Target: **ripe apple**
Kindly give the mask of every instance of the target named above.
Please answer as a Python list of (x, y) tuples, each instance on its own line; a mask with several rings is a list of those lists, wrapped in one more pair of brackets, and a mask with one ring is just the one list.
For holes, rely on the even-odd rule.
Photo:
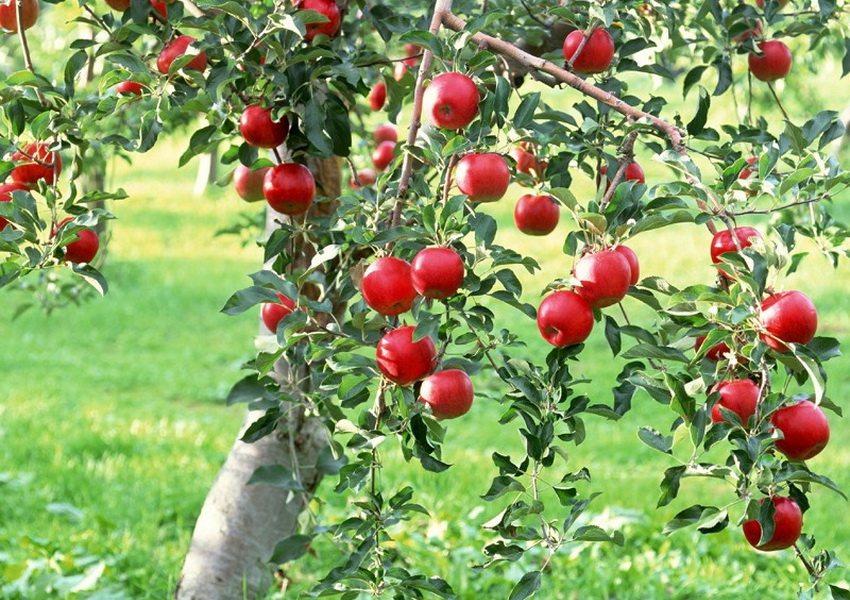
[(379, 144), (386, 141), (398, 142), (398, 134), (397, 129), (394, 125), (386, 123), (388, 124), (382, 124), (375, 128), (373, 136), (376, 144)]
[[(180, 35), (167, 44), (165, 46), (159, 55), (157, 61), (157, 67), (161, 74), (167, 75), (172, 64), (175, 60), (187, 53), (189, 47), (194, 45), (197, 41), (193, 37), (186, 35)], [(202, 50), (193, 50), (191, 54), (195, 57), (183, 67), (188, 70), (195, 70), (203, 72), (207, 66), (207, 58), (206, 53)]]
[(766, 551), (781, 550), (793, 546), (800, 536), (802, 531), (803, 519), (802, 512), (798, 504), (789, 497), (775, 496), (771, 499), (774, 505), (774, 534), (764, 545), (758, 546), (762, 533), (761, 524), (756, 520), (750, 520), (744, 523), (742, 527), (745, 536), (750, 545), (759, 550)]
[(756, 20), (753, 27), (731, 38), (731, 41), (738, 44), (741, 44), (747, 40), (753, 38), (761, 38), (763, 31), (763, 26), (761, 20)]
[(628, 262), (630, 269), (630, 285), (635, 285), (639, 281), (640, 275), (640, 271), (639, 260), (635, 252), (629, 247), (623, 245), (619, 245), (612, 249), (623, 256)]
[(468, 195), (470, 200), (477, 202), (492, 202), (501, 199), (505, 194), (510, 183), (510, 171), (507, 163), (502, 155), (494, 153), (470, 153), (462, 157), (458, 162), (456, 174), (457, 184), (462, 193)]
[[(626, 166), (622, 181), (634, 181), (645, 185), (645, 174), (641, 166), (637, 162), (633, 161)], [(607, 178), (607, 174), (608, 170), (607, 165), (603, 164), (600, 168), (600, 177), (606, 180), (606, 191), (610, 188), (611, 180)]]
[(237, 193), (242, 199), (248, 202), (253, 202), (263, 200), (264, 196), (263, 188), (265, 175), (270, 168), (266, 167), (255, 170), (240, 164), (234, 169), (233, 180), (234, 186)]
[(754, 77), (762, 81), (771, 82), (783, 78), (790, 72), (792, 64), (792, 53), (786, 44), (779, 40), (767, 40), (757, 43), (761, 54), (750, 53), (748, 58), (749, 68)]
[(462, 285), (465, 273), (464, 263), (460, 256), (455, 250), (445, 247), (429, 247), (418, 252), (411, 264), (411, 274), (413, 286), (417, 293), (427, 298), (440, 299), (445, 299), (456, 294)]
[(54, 184), (62, 169), (62, 162), (61, 157), (56, 151), (50, 151), (47, 143), (35, 142), (27, 145), (22, 152), (18, 151), (13, 154), (11, 160), (18, 165), (11, 171), (10, 176), (14, 182), (30, 186), (36, 186), (39, 180), (43, 180), (50, 185)]
[(421, 385), (419, 400), (429, 405), (434, 417), (440, 420), (457, 418), (467, 413), (472, 406), (474, 394), (473, 386), (469, 377), (465, 372), (458, 369), (448, 369), (428, 376)]
[(137, 82), (128, 80), (120, 83), (114, 86), (114, 89), (117, 94), (124, 95), (132, 95), (141, 96), (143, 92), (143, 85)]
[(240, 133), (249, 145), (261, 148), (277, 148), (286, 140), (289, 130), (289, 121), (285, 115), (278, 121), (272, 121), (271, 109), (265, 109), (258, 105), (251, 105), (246, 108), (240, 117)]
[(621, 301), (628, 291), (632, 277), (629, 263), (624, 255), (613, 250), (602, 250), (582, 257), (576, 264), (574, 276), (580, 282), (575, 291), (593, 308), (601, 308), (613, 305)]
[(711, 413), (712, 422), (718, 423), (726, 420), (720, 411), (721, 407), (729, 410), (738, 415), (742, 424), (746, 427), (749, 420), (755, 413), (760, 393), (759, 387), (751, 379), (740, 379), (720, 382), (712, 390), (719, 394), (720, 398), (712, 408)]
[(361, 291), (366, 304), (380, 314), (387, 316), (394, 316), (410, 310), (417, 295), (413, 284), (410, 264), (403, 260), (395, 257), (383, 257), (375, 261), (365, 272), (361, 285)]
[(295, 302), (283, 294), (277, 292), (278, 302), (271, 302), (263, 303), (261, 310), (261, 317), (265, 326), (270, 332), (275, 333), (278, 325), (281, 320), (293, 312), (295, 308)]
[(776, 448), (791, 460), (800, 461), (807, 460), (819, 454), (826, 446), (830, 437), (829, 423), (825, 414), (818, 406), (809, 401), (802, 401), (798, 403), (778, 409), (771, 417), (771, 423), (783, 433), (783, 439), (776, 441)]
[(396, 143), (391, 141), (384, 141), (379, 144), (372, 154), (372, 162), (374, 167), (379, 171), (386, 169), (393, 160), (395, 152)]
[(368, 96), (368, 101), (370, 106), (373, 111), (378, 111), (382, 109), (387, 99), (387, 87), (385, 82), (381, 81), (374, 85)]
[(402, 62), (407, 66), (414, 66), (418, 63), (419, 57), (418, 55), (422, 54), (422, 49), (418, 45), (411, 43), (407, 43), (404, 47), (405, 55), (407, 59)]
[(761, 335), (761, 339), (771, 348), (779, 352), (788, 352), (787, 343), (807, 344), (813, 339), (817, 329), (818, 318), (816, 309), (812, 301), (804, 294), (798, 291), (789, 291), (772, 294), (761, 303), (761, 312), (760, 321), (765, 330)]
[(366, 168), (357, 171), (356, 177), (352, 176), (349, 181), (349, 187), (352, 189), (358, 189), (362, 187), (367, 187), (373, 185), (377, 179), (377, 174), (374, 169)]
[(471, 78), (463, 74), (455, 72), (448, 72), (436, 76), (427, 87), (424, 93), (424, 113), (436, 127), (446, 129), (460, 129), (469, 125), (478, 113), (478, 107), (480, 98), (477, 86)]
[(294, 163), (285, 163), (269, 169), (264, 178), (263, 193), (268, 203), (274, 210), (287, 215), (296, 215), (306, 212), (312, 203), (315, 195), (315, 180), (309, 169), (303, 165)]
[(415, 326), (402, 326), (386, 333), (378, 343), (376, 351), (376, 360), (380, 371), (388, 379), (401, 386), (406, 386), (427, 376), (436, 367), (437, 353), (433, 340), (427, 336), (416, 342), (413, 341)]
[(541, 161), (537, 159), (532, 151), (530, 151), (527, 143), (523, 142), (511, 149), (511, 155), (516, 162), (516, 168), (517, 172), (531, 175), (533, 170), (538, 177), (542, 177), (548, 165), (547, 161)]
[[(778, 0), (778, 4), (780, 8), (781, 8), (787, 5), (789, 0)], [(759, 8), (764, 8), (765, 4), (765, 0), (756, 0), (756, 3)]]
[(128, 10), (131, 4), (131, 0), (106, 0), (107, 5), (114, 10), (121, 12)]
[[(728, 345), (724, 342), (716, 344), (707, 350), (704, 356), (710, 361), (717, 362), (723, 358), (723, 356), (731, 351)], [(706, 337), (705, 335), (701, 335), (696, 338), (694, 346), (695, 351), (699, 352)]]
[(561, 348), (581, 343), (589, 336), (593, 326), (593, 313), (587, 302), (580, 296), (573, 291), (561, 290), (552, 293), (543, 300), (538, 310), (537, 319), (538, 328), (543, 338), (552, 345)]
[[(584, 74), (593, 74), (605, 71), (612, 63), (615, 51), (613, 39), (609, 32), (603, 28), (596, 28), (591, 33), (581, 52), (572, 63), (573, 71)], [(572, 60), (585, 36), (583, 30), (576, 30), (567, 35), (563, 45), (563, 55), (568, 62)]]
[(336, 36), (339, 31), (341, 24), (341, 11), (334, 0), (294, 0), (295, 5), (299, 10), (312, 11), (319, 13), (325, 17), (327, 21), (319, 23), (310, 23), (306, 24), (306, 33), (305, 38), (307, 42), (312, 42), (314, 38), (320, 35), (324, 35), (330, 38)]
[[(17, 13), (17, 5), (16, 0), (10, 0), (7, 2), (0, 3), (0, 28), (4, 29), (10, 32), (18, 32)], [(22, 4), (21, 21), (24, 30), (28, 30), (37, 22), (40, 8), (38, 0), (23, 0)]]
[(514, 221), (517, 228), (522, 232), (528, 235), (539, 236), (547, 235), (553, 231), (559, 222), (560, 209), (556, 200), (550, 196), (526, 194), (520, 197), (514, 209)]
[[(712, 263), (717, 264), (721, 262), (721, 256), (727, 253), (738, 253), (738, 247), (736, 241), (742, 250), (752, 245), (754, 239), (761, 239), (762, 237), (759, 231), (751, 227), (734, 227), (734, 234), (727, 229), (719, 231), (714, 235), (711, 243), (710, 252)], [(734, 278), (731, 274), (722, 269), (718, 269), (721, 274), (728, 278)]]
[[(96, 232), (92, 229), (88, 228), (83, 228), (77, 232), (76, 237), (64, 247), (64, 260), (75, 264), (86, 263), (91, 263), (98, 251), (99, 247), (99, 239)], [(72, 221), (71, 216), (61, 221), (53, 232), (54, 237), (66, 223)]]
[[(30, 188), (26, 185), (20, 183), (16, 183), (12, 183), (4, 184), (0, 184), (0, 202), (10, 202), (12, 199), (12, 193), (16, 191), (28, 191)], [(7, 219), (0, 217), (0, 232), (4, 229), (8, 223)]]
[(753, 173), (752, 167), (754, 166), (758, 159), (754, 156), (752, 156), (747, 159), (747, 167), (742, 168), (737, 179), (742, 180), (748, 179)]

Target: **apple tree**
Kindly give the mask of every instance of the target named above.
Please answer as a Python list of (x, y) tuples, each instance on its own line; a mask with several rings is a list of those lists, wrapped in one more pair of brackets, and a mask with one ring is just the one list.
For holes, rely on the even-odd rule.
[[(75, 22), (97, 33), (70, 42), (58, 69), (33, 63), (27, 39), (38, 33), (38, 0), (0, 0), (4, 42), (16, 41), (21, 64), (0, 83), (0, 176), (10, 178), (0, 189), (0, 286), (63, 268), (104, 291), (106, 278), (93, 266), (99, 242), (91, 227), (110, 214), (92, 203), (124, 197), (120, 190), (79, 191), (78, 177), (93, 147), (144, 154), (173, 123), (193, 123), (181, 164), (218, 146), (243, 199), (265, 201), (266, 215), (255, 212), (232, 230), (260, 235), (264, 264), (223, 306), (228, 315), (260, 307), (264, 330), (227, 402), (247, 404), (245, 424), (201, 512), (176, 594), (178, 598), (256, 597), (268, 591), (273, 566), (296, 560), (322, 535), (339, 548), (338, 565), (320, 577), (312, 594), (407, 598), (456, 596), (441, 574), (423, 572), (392, 538), (427, 510), (412, 486), (388, 487), (381, 478), (382, 454), (395, 450), (427, 472), (446, 472), (441, 446), (454, 441), (449, 419), (468, 418), (482, 401), (499, 403), (502, 416), (490, 426), (522, 440), (522, 453), (497, 453), (480, 495), (493, 507), (482, 524), (491, 535), (479, 561), (484, 568), (510, 561), (523, 567), (509, 598), (547, 597), (545, 572), (563, 549), (592, 542), (623, 544), (622, 532), (581, 524), (581, 516), (597, 498), (579, 447), (598, 419), (619, 420), (637, 395), (670, 407), (670, 423), (646, 423), (637, 436), (670, 460), (660, 479), (659, 507), (668, 506), (691, 477), (726, 482), (725, 493), (678, 511), (664, 531), (694, 527), (706, 535), (740, 525), (742, 540), (763, 551), (784, 550), (809, 572), (803, 595), (822, 589), (847, 598), (828, 578), (836, 557), (803, 525), (815, 485), (843, 493), (829, 478), (806, 467), (806, 460), (830, 448), (827, 412), (841, 413), (827, 392), (825, 362), (839, 354), (837, 340), (817, 335), (817, 309), (804, 290), (786, 290), (785, 277), (806, 266), (803, 237), (839, 269), (848, 230), (833, 216), (832, 201), (848, 188), (850, 177), (829, 150), (845, 129), (834, 110), (793, 120), (782, 105), (785, 76), (832, 60), (850, 71), (846, 4), (835, 0), (666, 2), (633, 0), (553, 2), (495, 0), (421, 3), (313, 0), (255, 2), (124, 0), (74, 2)], [(628, 240), (674, 224), (708, 228), (714, 239), (704, 255), (717, 265), (717, 278), (675, 286), (660, 273), (644, 274)], [(550, 235), (559, 220), (569, 220), (562, 277), (524, 290), (517, 272), (539, 270), (528, 249), (502, 246), (486, 204), (501, 201), (512, 181), (527, 189), (515, 207), (515, 227), (528, 236)], [(608, 398), (589, 397), (579, 375), (586, 338), (603, 334), (621, 368)], [(344, 521), (324, 522), (309, 510), (311, 499), (335, 494), (351, 498), (353, 511)], [(529, 359), (516, 332), (535, 325), (552, 349), (541, 363)], [(663, 180), (647, 180), (635, 148), (666, 167)], [(569, 188), (582, 175), (598, 182), (595, 197), (576, 197)], [(97, 64), (96, 91), (82, 91), (78, 81), (92, 60)], [(362, 116), (383, 110), (391, 123), (372, 130)], [(641, 303), (655, 318), (637, 321), (628, 312)], [(717, 110), (718, 97), (734, 101), (733, 115)], [(515, 311), (510, 323), (498, 318), (498, 303)], [(649, 91), (649, 81), (667, 81), (660, 96)], [(687, 100), (683, 112), (670, 105), (678, 92)], [(761, 216), (755, 228), (738, 222)]]

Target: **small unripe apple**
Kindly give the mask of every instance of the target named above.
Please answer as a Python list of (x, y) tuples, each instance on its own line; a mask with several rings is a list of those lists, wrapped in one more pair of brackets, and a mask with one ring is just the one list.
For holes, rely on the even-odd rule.
[(492, 202), (501, 199), (505, 194), (510, 183), (510, 171), (507, 163), (502, 155), (494, 153), (471, 153), (462, 157), (458, 163), (456, 173), (457, 184), (462, 193), (468, 195), (470, 200), (477, 202)]
[[(707, 350), (704, 357), (710, 361), (717, 362), (723, 358), (723, 356), (730, 352), (731, 350), (725, 342), (721, 342), (716, 344)], [(695, 351), (699, 352), (706, 338), (705, 334), (696, 337), (694, 347)]]
[(124, 95), (130, 95), (141, 96), (143, 92), (143, 85), (138, 82), (128, 80), (120, 83), (114, 86), (114, 89), (117, 94)]
[[(77, 232), (76, 237), (64, 247), (64, 254), (63, 259), (67, 262), (78, 264), (87, 263), (91, 263), (98, 251), (99, 247), (99, 239), (96, 232), (90, 228), (83, 228)], [(53, 236), (57, 235), (63, 226), (73, 219), (69, 217), (61, 221), (53, 232)]]
[(266, 167), (255, 170), (240, 164), (235, 168), (233, 176), (233, 181), (236, 192), (242, 199), (248, 202), (260, 201), (264, 199), (263, 185), (266, 174), (270, 168)]
[(305, 37), (306, 41), (311, 42), (319, 35), (324, 35), (330, 38), (336, 36), (340, 29), (341, 23), (341, 11), (334, 0), (295, 0), (294, 3), (299, 10), (312, 11), (319, 13), (325, 17), (327, 21), (319, 23), (310, 23), (306, 24), (306, 33)]
[(636, 285), (640, 278), (640, 271), (639, 260), (635, 252), (629, 247), (623, 245), (619, 245), (612, 250), (622, 255), (628, 262), (630, 269), (630, 285)]
[(478, 113), (478, 107), (480, 98), (477, 86), (471, 78), (463, 74), (455, 72), (441, 73), (433, 79), (424, 92), (424, 113), (433, 125), (439, 128), (448, 129), (460, 129), (469, 125)]
[(543, 300), (538, 310), (537, 317), (538, 328), (543, 338), (552, 345), (560, 348), (578, 344), (586, 340), (593, 328), (593, 315), (592, 310), (586, 301), (573, 291), (561, 290), (552, 293)]
[[(4, 29), (10, 32), (18, 32), (17, 13), (17, 4), (16, 0), (9, 0), (0, 4), (0, 28)], [(38, 19), (40, 9), (38, 0), (23, 0), (22, 4), (21, 19), (23, 29), (27, 30), (34, 26)]]
[(411, 265), (404, 260), (394, 257), (385, 257), (377, 259), (366, 271), (361, 282), (361, 291), (366, 304), (380, 314), (387, 316), (394, 316), (410, 310), (417, 295), (412, 282)]
[(761, 54), (751, 53), (748, 58), (749, 68), (754, 77), (762, 81), (769, 82), (784, 78), (790, 72), (792, 64), (792, 53), (786, 44), (779, 40), (767, 40), (757, 44)]
[(772, 294), (762, 302), (760, 320), (765, 332), (761, 334), (761, 339), (771, 348), (779, 352), (788, 352), (788, 343), (807, 344), (814, 338), (817, 329), (818, 319), (816, 309), (812, 301), (804, 294), (798, 291), (789, 291)]
[[(573, 71), (584, 74), (593, 74), (602, 72), (608, 69), (613, 60), (615, 49), (613, 38), (605, 28), (596, 28), (591, 32), (587, 41), (581, 51), (572, 62)], [(563, 54), (568, 63), (572, 60), (585, 36), (584, 31), (576, 30), (567, 35), (563, 45)]]
[(272, 111), (257, 105), (252, 105), (247, 107), (241, 115), (239, 127), (241, 135), (248, 144), (256, 147), (269, 149), (278, 147), (286, 140), (289, 130), (289, 122), (286, 116), (277, 121), (272, 120)]
[(373, 111), (378, 111), (382, 109), (386, 101), (387, 95), (387, 87), (385, 82), (381, 81), (374, 85), (368, 96), (368, 101), (370, 106)]
[(522, 232), (528, 235), (537, 236), (547, 235), (555, 229), (559, 221), (560, 209), (556, 200), (550, 196), (526, 194), (520, 197), (514, 209), (514, 221), (517, 228)]
[(406, 386), (427, 376), (436, 367), (437, 357), (436, 348), (432, 339), (427, 336), (415, 342), (413, 340), (415, 326), (403, 326), (386, 333), (379, 342), (376, 349), (376, 361), (380, 371), (388, 379), (399, 385)]
[(718, 423), (726, 420), (719, 409), (724, 408), (733, 412), (740, 418), (742, 424), (746, 427), (749, 420), (755, 413), (760, 394), (759, 387), (751, 379), (727, 380), (719, 383), (712, 389), (719, 394), (720, 398), (712, 408), (711, 413), (712, 422)]
[(373, 185), (377, 179), (377, 174), (374, 169), (366, 168), (357, 171), (356, 176), (352, 176), (349, 181), (349, 187), (352, 189), (359, 189), (362, 187), (367, 187)]
[(47, 143), (35, 142), (27, 145), (24, 150), (13, 153), (11, 159), (17, 166), (11, 171), (10, 176), (13, 182), (20, 183), (32, 187), (36, 186), (39, 180), (43, 180), (50, 185), (54, 184), (62, 169), (62, 162), (61, 157), (56, 151), (50, 151)]
[(746, 521), (742, 526), (745, 537), (750, 545), (762, 551), (772, 551), (781, 550), (793, 546), (801, 535), (803, 523), (802, 511), (797, 503), (789, 497), (775, 496), (771, 499), (774, 505), (774, 532), (770, 539), (762, 545), (758, 546), (762, 533), (761, 524), (756, 520)]
[(292, 163), (285, 163), (269, 169), (264, 178), (263, 190), (264, 196), (270, 206), (278, 212), (288, 215), (296, 215), (306, 212), (312, 203), (315, 196), (315, 180), (309, 169), (303, 165)]
[(445, 247), (429, 247), (418, 252), (411, 264), (411, 273), (413, 286), (417, 293), (427, 298), (438, 299), (445, 299), (456, 294), (462, 285), (465, 273), (464, 263), (460, 256), (455, 250)]
[[(16, 191), (27, 191), (30, 189), (28, 185), (12, 182), (14, 183), (0, 184), (0, 202), (10, 202), (12, 199), (12, 193)], [(8, 223), (7, 219), (0, 217), (0, 232), (4, 229)]]
[[(197, 41), (193, 37), (186, 35), (180, 35), (173, 40), (164, 47), (157, 60), (157, 66), (160, 73), (167, 75), (172, 64), (175, 60), (187, 53), (189, 47), (194, 45)], [(193, 51), (194, 58), (184, 66), (184, 69), (191, 70), (195, 70), (203, 72), (207, 66), (207, 55), (202, 49), (201, 51)]]
[(379, 144), (372, 154), (372, 161), (373, 165), (378, 171), (382, 171), (388, 167), (392, 162), (394, 158), (396, 143), (391, 141), (384, 141)]
[(398, 132), (396, 127), (391, 124), (382, 124), (375, 128), (373, 135), (375, 143), (379, 144), (386, 141), (398, 142)]
[[(713, 236), (710, 249), (710, 254), (712, 263), (717, 264), (721, 262), (722, 255), (729, 253), (737, 253), (739, 245), (741, 250), (751, 246), (754, 239), (761, 239), (762, 237), (759, 231), (751, 227), (734, 227), (734, 233), (726, 229), (719, 231)], [(733, 275), (722, 269), (718, 269), (721, 274), (728, 278), (733, 278)]]
[(575, 290), (592, 308), (603, 308), (620, 302), (625, 296), (630, 285), (631, 277), (631, 271), (628, 260), (620, 253), (613, 250), (604, 250), (585, 255), (576, 263), (574, 276), (580, 282)]
[(820, 453), (827, 446), (830, 436), (830, 429), (826, 415), (818, 406), (811, 402), (806, 400), (778, 409), (771, 417), (771, 423), (783, 433), (783, 439), (776, 441), (776, 448), (791, 460), (800, 461), (811, 459)]
[(277, 292), (278, 302), (271, 302), (263, 303), (261, 310), (261, 317), (265, 326), (271, 333), (275, 333), (279, 322), (294, 311), (296, 306), (295, 302), (283, 294)]
[(419, 400), (429, 405), (435, 418), (442, 420), (456, 418), (464, 415), (470, 410), (474, 397), (474, 391), (472, 383), (469, 377), (465, 372), (458, 369), (448, 369), (428, 376), (421, 385)]

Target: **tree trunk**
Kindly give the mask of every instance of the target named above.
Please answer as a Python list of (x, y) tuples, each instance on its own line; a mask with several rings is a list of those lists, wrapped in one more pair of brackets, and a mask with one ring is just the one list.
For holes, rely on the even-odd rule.
[(199, 157), (199, 166), (193, 190), (194, 196), (202, 196), (209, 185), (214, 183), (217, 179), (218, 155), (218, 150), (216, 146), (210, 152)]
[[(175, 594), (176, 600), (225, 600), (252, 599), (264, 596), (273, 582), (269, 560), (277, 543), (298, 531), (299, 516), (322, 479), (315, 466), (319, 454), (328, 444), (327, 431), (320, 419), (304, 416), (303, 411), (296, 407), (282, 418), (275, 433), (251, 444), (240, 441), (243, 432), (263, 412), (249, 412), (246, 416), (239, 435), (207, 497), (195, 526), (191, 543)], [(245, 485), (257, 468), (266, 465), (283, 465), (299, 476), (305, 492), (295, 493), (265, 484)], [(317, 195), (335, 198), (340, 194), (340, 165), (337, 159), (308, 162), (316, 177)], [(266, 230), (269, 234), (276, 228), (274, 220), (286, 217), (267, 209)], [(275, 366), (279, 381), (285, 381), (289, 366), (283, 360)], [(310, 257), (302, 254), (302, 259), (309, 263)], [(300, 376), (293, 379), (304, 381), (310, 379)], [(298, 390), (286, 389), (297, 397)]]

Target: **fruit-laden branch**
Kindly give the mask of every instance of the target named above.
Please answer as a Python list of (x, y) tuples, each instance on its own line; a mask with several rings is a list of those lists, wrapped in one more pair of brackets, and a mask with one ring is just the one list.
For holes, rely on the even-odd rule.
[[(530, 68), (545, 72), (560, 82), (564, 83), (590, 97), (637, 121), (647, 120), (670, 140), (672, 146), (677, 152), (684, 153), (683, 133), (674, 125), (630, 105), (611, 93), (607, 92), (576, 75), (544, 59), (525, 52), (513, 44), (492, 36), (479, 32), (471, 35), (471, 40), (482, 47), (509, 58)], [(466, 23), (447, 9), (442, 15), (442, 25), (451, 30), (462, 33), (466, 28)], [(435, 12), (436, 16), (440, 1)]]

